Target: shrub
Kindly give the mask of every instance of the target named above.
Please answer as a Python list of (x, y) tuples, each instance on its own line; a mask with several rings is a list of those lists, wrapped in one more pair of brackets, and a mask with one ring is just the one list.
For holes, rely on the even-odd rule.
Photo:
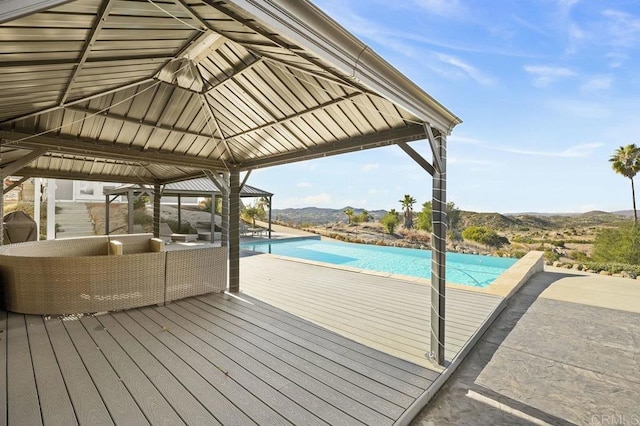
[(615, 262), (636, 265), (640, 265), (640, 226), (626, 225), (618, 228), (613, 228), (601, 229), (598, 233), (594, 241), (593, 260), (601, 262)]
[(543, 254), (544, 259), (550, 263), (552, 263), (559, 260), (560, 259), (560, 255), (554, 251), (550, 249), (546, 249), (545, 251), (544, 249), (544, 256)]
[(150, 199), (148, 195), (140, 195), (139, 197), (135, 198), (134, 199), (133, 204), (134, 210), (141, 210), (146, 208), (146, 204), (150, 201)]
[(153, 216), (147, 213), (143, 210), (134, 210), (133, 223), (135, 224), (144, 225), (153, 224)]
[(384, 228), (389, 234), (393, 234), (396, 228), (400, 222), (400, 219), (398, 214), (394, 212), (389, 212), (384, 215), (380, 221)]
[(504, 245), (509, 243), (508, 239), (499, 235), (498, 235), (496, 231), (486, 227), (476, 226), (471, 226), (462, 231), (462, 237), (466, 240), (474, 241), (482, 244), (494, 247), (499, 248)]

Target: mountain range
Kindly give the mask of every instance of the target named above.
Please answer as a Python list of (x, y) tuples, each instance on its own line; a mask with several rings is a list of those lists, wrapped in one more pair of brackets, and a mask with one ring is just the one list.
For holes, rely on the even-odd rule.
[[(502, 214), (498, 213), (485, 213), (466, 211), (461, 211), (461, 227), (474, 226), (486, 226), (496, 230), (540, 229), (554, 229), (576, 227), (614, 225), (626, 221), (633, 216), (633, 210), (612, 212), (594, 211), (583, 213), (542, 213), (534, 212)], [(277, 209), (273, 209), (273, 219), (285, 223), (296, 225), (321, 225), (333, 223), (347, 223), (347, 217), (344, 212), (348, 208), (352, 208), (357, 216), (364, 210), (360, 208), (355, 208), (347, 206), (341, 209), (320, 208), (314, 207)], [(374, 221), (379, 220), (388, 212), (384, 210), (367, 211)]]

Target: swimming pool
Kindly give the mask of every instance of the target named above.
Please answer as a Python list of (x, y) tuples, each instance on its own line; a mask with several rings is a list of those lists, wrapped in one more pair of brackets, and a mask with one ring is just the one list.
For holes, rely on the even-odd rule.
[[(240, 248), (247, 250), (346, 266), (368, 270), (398, 274), (431, 279), (431, 251), (383, 246), (348, 243), (321, 240), (317, 238), (300, 239), (251, 242), (242, 243)], [(507, 269), (515, 263), (517, 259), (453, 253), (447, 253), (446, 278), (448, 282), (483, 288), (490, 284)]]

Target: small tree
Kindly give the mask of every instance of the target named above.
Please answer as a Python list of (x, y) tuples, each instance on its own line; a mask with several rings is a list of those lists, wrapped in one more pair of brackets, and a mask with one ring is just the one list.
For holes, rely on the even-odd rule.
[(344, 214), (347, 216), (348, 220), (348, 224), (352, 224), (352, 220), (355, 214), (354, 210), (350, 207), (348, 207), (344, 210)]
[(257, 225), (255, 223), (256, 219), (264, 219), (265, 212), (256, 206), (248, 206), (250, 207), (245, 207), (242, 214), (245, 219), (251, 220), (253, 228)]
[(413, 229), (413, 206), (416, 202), (415, 198), (408, 194), (405, 194), (403, 199), (399, 201), (402, 205), (404, 218), (404, 227), (407, 229)]
[(366, 211), (368, 210), (362, 210), (360, 214), (359, 215), (359, 221), (360, 223), (364, 223), (369, 222), (370, 218), (371, 220), (371, 215)]
[(612, 167), (615, 172), (624, 176), (630, 179), (631, 183), (632, 196), (634, 219), (634, 224), (637, 224), (637, 214), (634, 181), (633, 179), (640, 170), (640, 149), (634, 144), (630, 144), (624, 147), (620, 146), (608, 160), (612, 163)]
[[(417, 224), (417, 228), (426, 231), (431, 232), (432, 228), (432, 202), (428, 201), (423, 204), (422, 212), (418, 213)], [(453, 202), (449, 202), (446, 207), (447, 215), (447, 223), (449, 231), (457, 231), (461, 220), (461, 210), (457, 208)]]
[(381, 218), (381, 223), (386, 231), (391, 235), (394, 233), (395, 229), (400, 222), (399, 213), (394, 210), (396, 209), (392, 209)]

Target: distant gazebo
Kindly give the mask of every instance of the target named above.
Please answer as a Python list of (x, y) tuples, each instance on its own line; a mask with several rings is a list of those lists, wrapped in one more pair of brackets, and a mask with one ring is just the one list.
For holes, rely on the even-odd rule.
[[(180, 227), (182, 222), (181, 207), (183, 197), (212, 197), (212, 210), (215, 209), (216, 199), (223, 196), (222, 192), (215, 186), (211, 179), (204, 177), (169, 183), (162, 186), (160, 196), (167, 196), (178, 197), (178, 222)], [(109, 234), (109, 205), (120, 196), (126, 196), (128, 207), (128, 216), (127, 233), (133, 233), (133, 212), (134, 200), (143, 195), (148, 195), (153, 198), (154, 188), (138, 184), (130, 184), (104, 190), (105, 200), (105, 234)], [(240, 189), (240, 198), (268, 198), (269, 213), (268, 218), (268, 237), (271, 238), (272, 218), (271, 210), (273, 193), (245, 184)], [(213, 240), (215, 229), (215, 212), (211, 213), (211, 235)], [(154, 222), (159, 222), (160, 218), (154, 216)]]

